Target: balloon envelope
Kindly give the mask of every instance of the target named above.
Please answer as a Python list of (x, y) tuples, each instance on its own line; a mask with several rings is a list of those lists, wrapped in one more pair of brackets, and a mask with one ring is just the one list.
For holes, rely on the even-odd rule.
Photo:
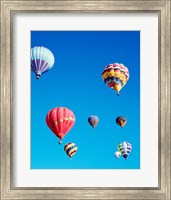
[(118, 158), (121, 156), (121, 153), (117, 151), (115, 153), (115, 157)]
[(74, 155), (75, 155), (78, 149), (77, 145), (74, 143), (70, 143), (72, 142), (68, 143), (64, 146), (64, 150), (69, 157), (72, 158), (73, 156)]
[(89, 117), (88, 120), (89, 124), (94, 128), (96, 127), (99, 121), (99, 118), (97, 116), (93, 115)]
[(125, 117), (121, 116), (120, 116), (116, 118), (116, 122), (119, 126), (124, 127), (127, 121)]
[(129, 79), (129, 72), (128, 68), (123, 65), (124, 64), (115, 63), (114, 64), (110, 64), (104, 68), (104, 71), (102, 73), (102, 77), (105, 83), (111, 88), (116, 91), (119, 96), (119, 94), (120, 90), (122, 89)]
[(70, 131), (73, 126), (75, 122), (75, 117), (73, 112), (69, 109), (65, 107), (56, 107), (58, 108), (53, 108), (53, 109), (49, 111), (46, 117), (46, 122), (48, 126), (57, 137), (62, 141), (63, 137)]
[(118, 150), (125, 159), (127, 160), (130, 153), (132, 149), (132, 145), (130, 143), (126, 142), (121, 142), (118, 146)]
[(37, 46), (33, 48), (31, 48), (31, 69), (33, 73), (35, 73), (37, 79), (39, 79), (41, 75), (42, 74), (46, 72), (52, 68), (54, 64), (55, 59), (53, 53), (48, 49), (44, 47), (41, 47)]

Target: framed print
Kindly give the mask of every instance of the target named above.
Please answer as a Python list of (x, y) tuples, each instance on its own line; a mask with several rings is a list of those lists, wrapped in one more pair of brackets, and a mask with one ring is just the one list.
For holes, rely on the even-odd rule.
[(1, 1), (1, 143), (1, 199), (140, 199), (170, 199), (170, 110), (170, 1), (45, 1), (32, 1)]

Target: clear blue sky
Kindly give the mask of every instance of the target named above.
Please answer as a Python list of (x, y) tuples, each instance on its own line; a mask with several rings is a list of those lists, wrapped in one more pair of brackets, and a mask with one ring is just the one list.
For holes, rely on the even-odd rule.
[[(35, 46), (42, 46), (46, 47), (52, 51), (55, 57), (55, 63), (53, 68), (49, 71), (41, 76), (40, 80), (36, 80), (35, 74), (31, 72), (31, 168), (34, 169), (140, 169), (140, 31), (31, 31), (31, 48)], [(61, 145), (58, 144), (59, 140), (47, 126), (45, 121), (46, 115), (50, 109), (60, 106), (67, 107), (74, 112), (76, 119), (75, 125), (69, 133), (65, 136)], [(129, 68), (130, 75), (130, 79), (120, 92), (120, 97), (103, 82), (101, 74), (105, 66), (113, 62), (122, 63)], [(121, 141), (127, 141), (132, 144), (132, 151), (126, 161), (122, 156), (118, 159), (113, 155)], [(78, 150), (71, 160), (64, 151), (64, 145), (69, 142), (73, 142), (77, 144)], [(88, 123), (88, 117), (96, 114), (99, 118), (99, 123), (96, 128), (92, 128)], [(115, 119), (121, 115), (127, 117), (127, 124), (122, 128), (116, 124)]]

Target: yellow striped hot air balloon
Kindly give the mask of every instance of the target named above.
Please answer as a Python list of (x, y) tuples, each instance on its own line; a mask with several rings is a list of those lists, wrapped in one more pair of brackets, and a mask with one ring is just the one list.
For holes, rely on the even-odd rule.
[(115, 63), (114, 64), (110, 64), (104, 68), (104, 71), (102, 73), (102, 77), (105, 83), (111, 88), (116, 91), (119, 96), (119, 94), (120, 90), (122, 89), (129, 79), (129, 72), (128, 68), (123, 65), (124, 64)]
[(64, 150), (69, 157), (72, 158), (73, 156), (74, 155), (75, 155), (78, 149), (77, 145), (74, 143), (68, 142), (70, 143), (68, 143), (64, 146)]

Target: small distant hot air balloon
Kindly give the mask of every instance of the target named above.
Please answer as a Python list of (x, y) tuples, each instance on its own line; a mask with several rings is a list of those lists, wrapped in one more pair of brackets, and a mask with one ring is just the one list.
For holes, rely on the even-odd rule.
[(121, 142), (118, 146), (118, 150), (125, 159), (127, 160), (130, 153), (132, 149), (132, 145), (130, 143), (126, 142)]
[(88, 120), (89, 124), (94, 128), (96, 127), (99, 121), (99, 118), (97, 116), (93, 115), (89, 117)]
[(62, 142), (62, 140), (65, 135), (70, 131), (73, 126), (75, 122), (75, 118), (74, 114), (70, 109), (63, 107), (57, 107), (59, 108), (54, 108), (48, 112), (48, 113), (46, 117), (46, 122), (48, 126), (52, 131), (60, 140), (60, 145)]
[(121, 155), (121, 153), (117, 151), (116, 150), (115, 154), (114, 154), (116, 158), (119, 158)]
[(116, 122), (119, 126), (124, 127), (127, 121), (125, 117), (121, 116), (120, 116), (116, 118)]
[(72, 142), (68, 143), (64, 146), (64, 150), (69, 157), (72, 158), (73, 156), (74, 155), (75, 155), (78, 149), (77, 145), (74, 143), (70, 143)]
[(104, 71), (102, 73), (102, 77), (105, 83), (111, 88), (116, 91), (119, 96), (119, 93), (121, 89), (122, 89), (129, 79), (129, 72), (127, 66), (126, 68), (123, 64), (113, 63), (115, 64), (110, 64), (104, 68)]
[(35, 72), (36, 78), (37, 79), (39, 79), (41, 75), (42, 74), (48, 71), (53, 67), (55, 59), (53, 53), (48, 49), (44, 47), (41, 47), (37, 46), (33, 48), (31, 48), (31, 69), (34, 74)]

